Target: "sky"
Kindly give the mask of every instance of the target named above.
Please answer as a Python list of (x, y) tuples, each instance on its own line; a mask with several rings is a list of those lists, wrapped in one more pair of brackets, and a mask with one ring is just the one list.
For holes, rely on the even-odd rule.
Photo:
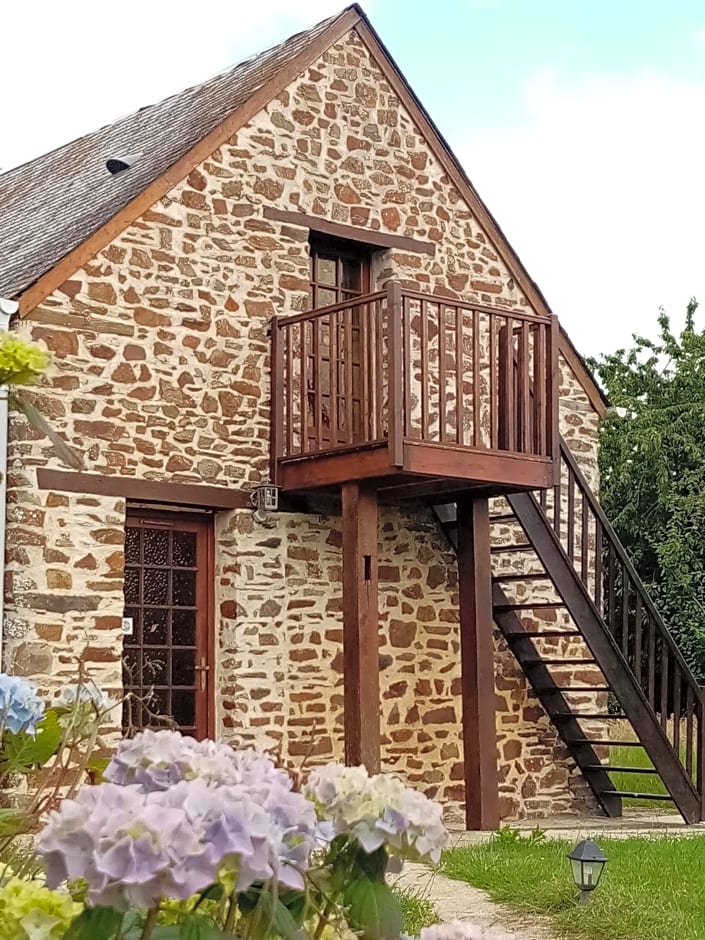
[[(474, 184), (581, 352), (595, 355), (627, 344), (635, 331), (653, 335), (659, 306), (664, 306), (678, 324), (691, 295), (705, 300), (705, 4), (700, 0), (368, 0), (362, 6), (460, 160)], [(7, 169), (131, 111), (198, 82), (340, 9), (345, 0), (168, 0), (128, 0), (107, 4), (89, 0), (29, 0), (5, 5), (2, 16), (3, 49), (0, 58), (0, 167)]]

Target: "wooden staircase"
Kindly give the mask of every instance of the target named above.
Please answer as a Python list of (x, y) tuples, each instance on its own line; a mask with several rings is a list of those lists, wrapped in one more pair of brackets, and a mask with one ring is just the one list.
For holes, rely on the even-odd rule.
[[(607, 816), (621, 816), (623, 798), (671, 800), (688, 824), (705, 819), (705, 712), (702, 692), (565, 442), (561, 440), (559, 480), (552, 489), (506, 495), (491, 515), (494, 619), (562, 740)], [(617, 790), (610, 772), (659, 775), (668, 795)], [(611, 747), (642, 745), (653, 766), (647, 770), (615, 765), (608, 760)], [(456, 503), (434, 506), (437, 517), (454, 548), (458, 543)], [(630, 721), (638, 740), (616, 740), (605, 729), (618, 718)]]

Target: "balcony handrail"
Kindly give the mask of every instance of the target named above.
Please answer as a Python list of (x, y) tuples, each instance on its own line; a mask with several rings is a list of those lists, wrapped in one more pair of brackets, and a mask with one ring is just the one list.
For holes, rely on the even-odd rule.
[(381, 299), (387, 296), (387, 291), (383, 290), (368, 294), (352, 296), (341, 302), (321, 308), (316, 308), (299, 314), (291, 315), (276, 315), (274, 319), (278, 325), (294, 324), (305, 321), (309, 321), (317, 318), (322, 317)]
[(402, 286), (400, 291), (404, 297), (426, 302), (444, 304), (484, 314), (500, 316), (518, 320), (523, 320), (533, 323), (550, 324), (551, 316), (544, 316), (532, 313), (528, 313), (509, 308), (483, 305), (439, 294), (408, 290)]

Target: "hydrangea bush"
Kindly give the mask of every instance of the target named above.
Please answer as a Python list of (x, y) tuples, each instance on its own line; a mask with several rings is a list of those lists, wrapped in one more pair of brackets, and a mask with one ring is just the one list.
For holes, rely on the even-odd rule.
[[(170, 730), (145, 730), (119, 744), (97, 784), (77, 786), (77, 778), (59, 775), (62, 785), (33, 803), (44, 818), (35, 843), (42, 874), (39, 881), (30, 863), (22, 870), (0, 869), (0, 936), (16, 940), (221, 940), (238, 937), (244, 940), (328, 940), (334, 936), (367, 940), (399, 940), (402, 934), (401, 908), (385, 881), (386, 871), (399, 869), (405, 860), (437, 862), (448, 839), (439, 806), (389, 774), (370, 775), (364, 768), (330, 764), (313, 770), (300, 791), (289, 774), (266, 755), (211, 740), (199, 741)], [(26, 681), (1, 676), (4, 752), (22, 735), (24, 742), (42, 742), (47, 724), (60, 736), (44, 763), (50, 768), (70, 767), (65, 750), (84, 772), (100, 726), (117, 704), (88, 681), (61, 688), (48, 709)], [(468, 925), (437, 926), (419, 940), (472, 940), (485, 936)]]

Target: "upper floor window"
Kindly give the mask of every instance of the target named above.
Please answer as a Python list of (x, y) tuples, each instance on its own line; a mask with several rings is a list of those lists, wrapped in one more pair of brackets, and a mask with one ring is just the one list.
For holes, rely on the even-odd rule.
[(311, 278), (312, 308), (316, 309), (339, 303), (370, 292), (370, 253), (364, 248), (340, 240), (316, 238), (312, 235), (310, 248), (311, 260)]

